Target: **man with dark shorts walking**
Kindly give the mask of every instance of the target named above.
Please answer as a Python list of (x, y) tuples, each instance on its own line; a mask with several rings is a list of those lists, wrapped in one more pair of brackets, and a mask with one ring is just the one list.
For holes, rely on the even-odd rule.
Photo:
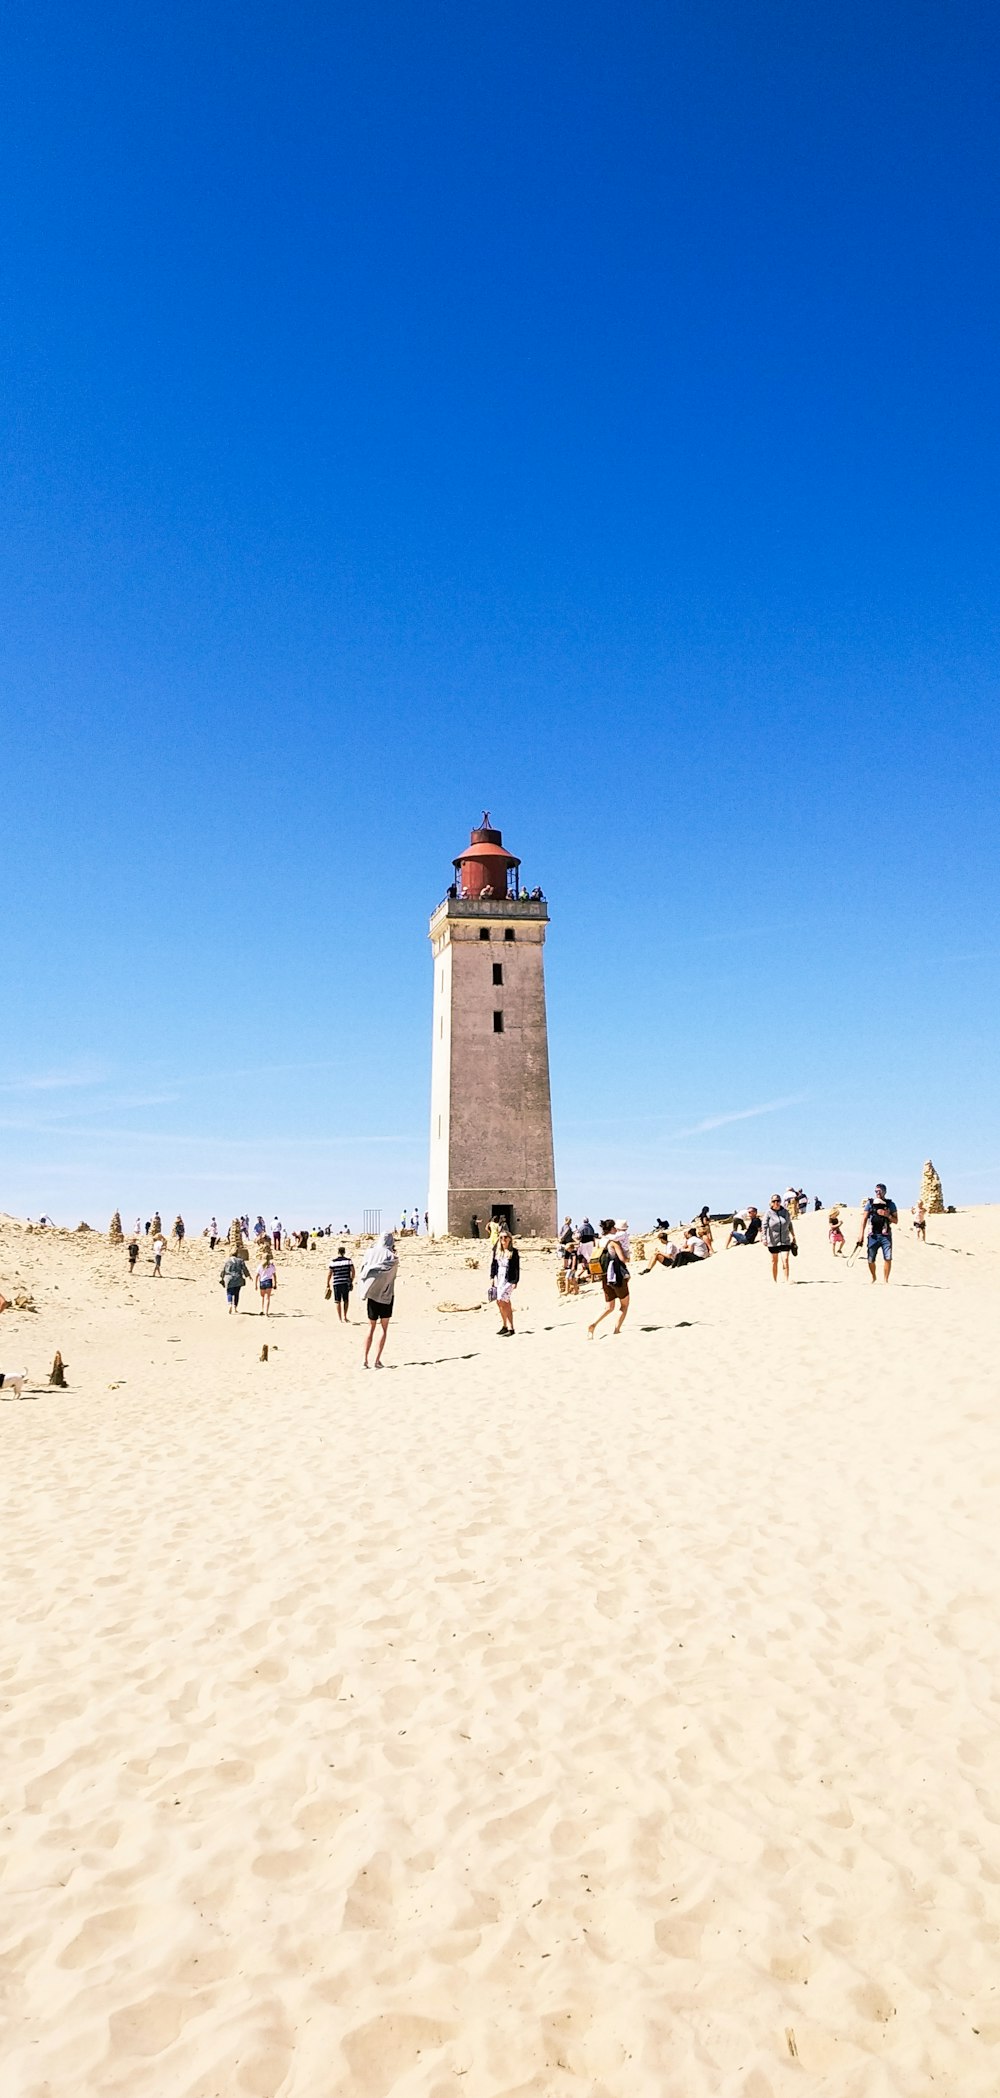
[(332, 1295), (335, 1302), (338, 1321), (349, 1323), (349, 1299), (355, 1279), (355, 1265), (346, 1253), (345, 1246), (340, 1244), (336, 1255), (329, 1264), (325, 1296), (328, 1301)]
[(867, 1233), (867, 1259), (872, 1282), (876, 1281), (878, 1255), (881, 1250), (883, 1261), (883, 1280), (888, 1283), (892, 1264), (892, 1227), (898, 1223), (897, 1205), (887, 1195), (885, 1184), (878, 1183), (874, 1195), (865, 1201), (861, 1236), (858, 1241), (859, 1246)]

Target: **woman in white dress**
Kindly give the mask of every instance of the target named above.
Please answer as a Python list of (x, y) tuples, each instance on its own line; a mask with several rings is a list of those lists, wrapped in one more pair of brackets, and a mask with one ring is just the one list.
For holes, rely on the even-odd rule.
[(500, 1233), (490, 1270), (491, 1282), (495, 1287), (496, 1300), (502, 1323), (498, 1331), (500, 1337), (514, 1337), (512, 1294), (519, 1281), (519, 1255), (509, 1229), (503, 1228)]

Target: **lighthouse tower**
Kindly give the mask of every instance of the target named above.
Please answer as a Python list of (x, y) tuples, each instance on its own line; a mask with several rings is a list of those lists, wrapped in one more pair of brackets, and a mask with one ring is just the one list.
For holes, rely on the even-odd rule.
[(519, 860), (510, 853), (487, 813), (454, 863), (455, 880), (430, 920), (434, 975), (429, 1221), (433, 1234), (469, 1237), (474, 1215), (484, 1229), (493, 1216), (503, 1217), (519, 1236), (556, 1234), (556, 1203), (543, 963), (548, 908), (540, 892), (520, 893)]

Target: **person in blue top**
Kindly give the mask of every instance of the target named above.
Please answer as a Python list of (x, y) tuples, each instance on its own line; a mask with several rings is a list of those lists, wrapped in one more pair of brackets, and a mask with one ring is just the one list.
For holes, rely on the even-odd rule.
[(872, 1282), (876, 1282), (878, 1253), (882, 1252), (884, 1281), (888, 1283), (892, 1264), (892, 1228), (898, 1221), (897, 1205), (887, 1195), (885, 1184), (878, 1183), (874, 1195), (865, 1200), (863, 1216), (862, 1237), (867, 1231), (867, 1259)]

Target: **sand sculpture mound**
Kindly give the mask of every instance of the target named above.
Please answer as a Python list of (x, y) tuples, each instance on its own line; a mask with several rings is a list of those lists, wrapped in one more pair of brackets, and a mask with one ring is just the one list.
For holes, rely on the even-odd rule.
[(110, 1222), (108, 1235), (110, 1240), (115, 1243), (123, 1241), (123, 1233), (120, 1212), (116, 1210)]
[(945, 1211), (941, 1179), (930, 1160), (924, 1162), (921, 1186), (921, 1198), (928, 1214), (939, 1214)]

